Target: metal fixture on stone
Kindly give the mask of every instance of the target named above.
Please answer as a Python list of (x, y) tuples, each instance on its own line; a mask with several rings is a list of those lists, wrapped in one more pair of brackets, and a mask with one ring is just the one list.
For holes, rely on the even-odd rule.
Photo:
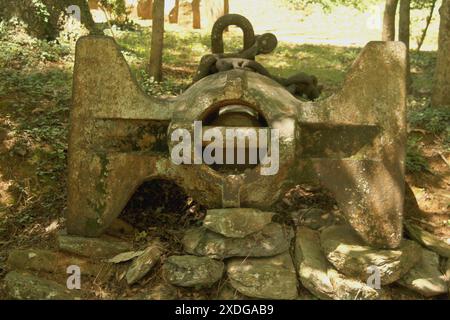
[[(298, 184), (320, 185), (331, 191), (349, 223), (369, 246), (387, 248), (398, 248), (402, 237), (402, 223), (404, 192), (404, 169), (406, 130), (405, 116), (406, 100), (406, 47), (398, 42), (371, 42), (362, 51), (350, 69), (341, 91), (328, 98), (313, 102), (300, 100), (274, 78), (247, 69), (233, 68), (201, 77), (186, 91), (176, 98), (163, 99), (146, 95), (137, 84), (118, 46), (112, 38), (104, 36), (85, 36), (77, 42), (73, 87), (73, 105), (70, 117), (69, 163), (67, 228), (69, 234), (92, 237), (100, 236), (121, 212), (135, 191), (142, 183), (154, 179), (166, 179), (174, 182), (200, 203), (211, 209), (228, 208), (255, 208), (268, 211), (291, 188)], [(195, 121), (202, 121), (204, 125), (222, 130), (228, 127), (279, 129), (279, 172), (274, 175), (260, 175), (261, 166), (236, 165), (231, 168), (220, 166), (174, 164), (170, 156), (173, 145), (170, 138), (173, 131), (182, 127), (193, 132)], [(257, 38), (253, 37), (245, 44), (252, 48)]]

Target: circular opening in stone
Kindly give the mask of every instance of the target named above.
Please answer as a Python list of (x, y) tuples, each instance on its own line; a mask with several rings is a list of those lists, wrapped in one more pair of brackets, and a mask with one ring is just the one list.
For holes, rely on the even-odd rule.
[[(208, 109), (201, 117), (204, 133), (206, 129), (215, 128), (220, 128), (223, 136), (223, 147), (218, 151), (222, 153), (224, 163), (220, 164), (216, 163), (209, 166), (213, 169), (224, 174), (240, 174), (247, 170), (256, 168), (260, 163), (260, 159), (266, 154), (264, 148), (260, 151), (259, 134), (259, 129), (269, 129), (268, 122), (261, 112), (254, 107), (242, 101), (226, 101), (218, 104)], [(227, 132), (233, 132), (231, 131), (241, 130), (246, 133), (243, 139), (245, 146), (240, 148), (238, 144), (238, 138), (234, 138), (233, 146), (234, 144), (234, 159), (231, 164), (226, 164), (227, 156), (227, 142), (233, 141), (227, 138)], [(245, 164), (238, 164), (238, 153), (245, 155)], [(208, 142), (204, 142), (202, 151), (204, 152)], [(256, 162), (250, 161), (252, 153), (254, 159), (256, 154)], [(250, 142), (253, 138), (253, 144)], [(212, 155), (215, 155), (213, 151)]]

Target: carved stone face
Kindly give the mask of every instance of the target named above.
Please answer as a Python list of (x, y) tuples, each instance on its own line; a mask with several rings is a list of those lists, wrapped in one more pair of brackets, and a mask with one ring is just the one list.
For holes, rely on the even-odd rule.
[[(397, 247), (401, 239), (404, 185), (405, 121), (406, 92), (405, 85), (405, 47), (398, 43), (371, 42), (367, 45), (350, 70), (341, 92), (325, 100), (313, 103), (299, 101), (277, 82), (256, 73), (243, 70), (232, 70), (211, 75), (194, 84), (183, 94), (175, 99), (159, 99), (145, 95), (139, 88), (113, 39), (106, 37), (90, 36), (79, 39), (77, 49), (74, 76), (74, 90), (69, 151), (69, 197), (67, 223), (69, 233), (87, 236), (98, 236), (120, 213), (134, 192), (144, 181), (162, 178), (173, 181), (199, 202), (211, 208), (234, 207), (247, 207), (268, 209), (290, 188), (300, 183), (321, 185), (332, 192), (348, 221), (367, 243), (376, 247)], [(240, 168), (232, 173), (203, 164), (177, 165), (171, 161), (170, 152), (174, 145), (170, 138), (173, 131), (182, 128), (192, 132), (195, 120), (216, 128), (247, 127), (277, 129), (279, 133), (279, 169), (276, 175), (261, 175), (261, 165)]]

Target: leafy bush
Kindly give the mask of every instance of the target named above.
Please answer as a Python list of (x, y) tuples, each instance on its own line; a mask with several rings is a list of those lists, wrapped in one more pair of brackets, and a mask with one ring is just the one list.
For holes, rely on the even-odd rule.
[(127, 17), (123, 18), (125, 19), (114, 19), (110, 21), (110, 24), (118, 29), (122, 31), (135, 31), (138, 29), (139, 25), (137, 24), (132, 20)]
[(406, 170), (410, 173), (416, 173), (425, 171), (429, 171), (429, 165), (427, 161), (423, 155), (420, 149), (419, 142), (420, 144), (421, 138), (419, 137), (410, 137), (407, 142), (406, 166)]
[(0, 16), (5, 22), (12, 18), (17, 17), (27, 25), (27, 31), (34, 36), (43, 39), (53, 40), (58, 36), (59, 22), (61, 11), (55, 10), (49, 10), (46, 3), (42, 0), (2, 0), (0, 7)]
[(92, 32), (97, 31), (86, 0), (0, 0), (0, 19), (3, 21), (8, 21), (14, 18), (17, 18), (25, 23), (27, 27), (27, 32), (31, 35), (40, 39), (51, 41), (56, 40), (64, 24), (64, 18), (67, 14), (66, 9), (71, 5), (76, 5), (80, 7), (81, 13), (81, 22)]
[(429, 105), (425, 107), (415, 110), (410, 111), (408, 118), (409, 122), (412, 127), (423, 129), (430, 132), (436, 135), (443, 137), (445, 143), (450, 143), (450, 108), (436, 108)]
[(375, 0), (367, 0), (363, 1), (359, 0), (282, 0), (294, 8), (299, 9), (304, 9), (311, 5), (318, 4), (322, 6), (325, 11), (330, 12), (333, 7), (341, 5), (353, 7), (357, 9), (362, 10), (367, 9), (369, 5), (375, 4), (379, 1)]
[(127, 12), (125, 0), (99, 0), (99, 4), (105, 9), (109, 12), (113, 14), (115, 20), (123, 20), (127, 18), (128, 12)]
[[(37, 39), (32, 37), (27, 34), (23, 23), (14, 20), (9, 22), (4, 22), (0, 24), (0, 68), (8, 68), (18, 70), (22, 70), (30, 67), (32, 68), (47, 61), (56, 62), (64, 58), (68, 58), (72, 52), (73, 48), (69, 44), (62, 41), (58, 42), (54, 41), (46, 41)], [(8, 70), (2, 70), (1, 75)]]

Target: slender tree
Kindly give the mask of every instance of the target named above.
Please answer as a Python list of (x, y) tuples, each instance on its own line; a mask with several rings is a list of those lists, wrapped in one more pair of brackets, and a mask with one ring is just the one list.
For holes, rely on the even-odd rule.
[(196, 29), (200, 29), (201, 27), (201, 23), (200, 4), (200, 0), (192, 0), (193, 21), (193, 28)]
[(162, 81), (162, 56), (163, 50), (164, 28), (164, 0), (153, 0), (153, 17), (152, 28), (151, 49), (150, 60), (148, 70), (149, 75), (154, 78), (155, 81)]
[(437, 0), (432, 0), (430, 8), (430, 12), (426, 19), (426, 23), (425, 27), (422, 31), (422, 33), (420, 37), (417, 42), (417, 51), (420, 51), (423, 44), (425, 40), (429, 27), (431, 23), (432, 18), (436, 7)]
[(399, 0), (386, 0), (384, 15), (383, 21), (382, 40), (385, 41), (395, 41), (395, 20), (397, 8)]
[(443, 0), (440, 10), (440, 18), (439, 41), (437, 57), (437, 61), (435, 75), (435, 82), (432, 98), (432, 104), (435, 106), (441, 106), (450, 107), (450, 0)]
[(411, 6), (411, 0), (400, 0), (400, 10), (399, 16), (400, 14), (399, 23), (399, 40), (405, 44), (407, 48), (407, 82), (409, 87), (411, 85), (410, 64), (410, 57), (409, 53), (410, 47), (410, 28), (411, 18), (410, 14)]
[[(224, 15), (226, 15), (230, 13), (230, 9), (229, 0), (224, 0)], [(228, 27), (223, 31), (228, 32), (229, 30), (229, 28)]]
[(224, 15), (229, 14), (230, 10), (229, 8), (230, 8), (229, 4), (229, 0), (224, 0)]

